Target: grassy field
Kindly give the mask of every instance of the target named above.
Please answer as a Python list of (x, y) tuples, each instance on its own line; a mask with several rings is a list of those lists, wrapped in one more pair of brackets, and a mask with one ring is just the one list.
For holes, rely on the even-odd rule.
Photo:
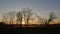
[(22, 27), (18, 25), (20, 27), (17, 27), (17, 25), (11, 25), (13, 24), (9, 25), (1, 23), (0, 26), (0, 32), (9, 32), (22, 33), (22, 32), (29, 33), (27, 32), (34, 33), (51, 33), (60, 32), (60, 24), (54, 24), (46, 26), (44, 24), (42, 28), (39, 24), (39, 26), (37, 25), (33, 25), (35, 26), (31, 25), (29, 26), (34, 26), (32, 27), (28, 27), (29, 25), (26, 25)]

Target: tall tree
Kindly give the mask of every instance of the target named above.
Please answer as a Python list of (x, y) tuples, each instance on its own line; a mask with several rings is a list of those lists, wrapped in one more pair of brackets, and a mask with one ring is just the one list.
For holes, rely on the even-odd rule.
[(24, 23), (28, 24), (31, 16), (32, 16), (32, 12), (31, 11), (33, 10), (27, 9), (23, 9), (23, 11), (22, 11), (24, 16), (24, 20), (27, 22)]
[(10, 20), (10, 24), (13, 24), (13, 20), (14, 20), (16, 12), (14, 11), (10, 12), (8, 12), (7, 15)]
[(8, 22), (7, 18), (9, 17), (5, 14), (3, 14), (2, 17), (2, 22), (6, 22), (7, 23)]
[(13, 11), (12, 12), (8, 12), (3, 14), (3, 20), (4, 18), (5, 22), (8, 22), (8, 19), (11, 19), (9, 20), (10, 22), (8, 23), (13, 24), (13, 20), (15, 16), (15, 13), (17, 12)]
[(22, 20), (23, 16), (21, 12), (19, 11), (16, 15), (18, 23), (17, 21), (17, 25), (19, 22), (21, 26), (22, 24)]
[(37, 15), (35, 15), (39, 18), (37, 19), (42, 21), (39, 23), (43, 22), (41, 23), (46, 25), (46, 26), (52, 21), (57, 18), (56, 14), (53, 12), (51, 12), (48, 19), (45, 17), (46, 18), (42, 17), (42, 18)]
[(22, 9), (23, 17), (26, 25), (26, 13), (25, 9)]
[(48, 19), (44, 18), (44, 23), (46, 26), (52, 21), (57, 18), (56, 14), (53, 12), (51, 12)]
[(57, 18), (56, 14), (53, 12), (51, 12), (49, 16), (49, 18), (47, 24), (51, 22), (52, 20)]

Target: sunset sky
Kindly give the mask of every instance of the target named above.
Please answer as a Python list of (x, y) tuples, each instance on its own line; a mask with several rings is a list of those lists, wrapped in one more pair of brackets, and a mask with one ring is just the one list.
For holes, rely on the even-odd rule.
[(58, 17), (60, 18), (60, 0), (0, 0), (0, 15), (6, 12), (11, 11), (18, 11), (24, 8), (30, 8), (31, 9), (40, 16), (47, 17), (48, 17), (50, 12), (55, 12)]

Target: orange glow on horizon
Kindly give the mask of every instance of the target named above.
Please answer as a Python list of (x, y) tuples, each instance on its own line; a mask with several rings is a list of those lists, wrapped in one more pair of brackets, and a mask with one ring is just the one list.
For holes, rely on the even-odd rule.
[[(30, 19), (28, 24), (43, 24), (38, 22), (40, 21), (36, 19), (35, 19), (31, 20)], [(55, 19), (54, 22), (55, 23), (51, 22), (49, 23), (51, 24), (60, 24), (60, 19)], [(16, 24), (17, 23), (16, 18), (13, 20), (13, 24)], [(22, 24), (25, 24), (25, 22), (23, 18)], [(10, 24), (10, 23), (8, 18), (8, 23), (5, 24)], [(2, 18), (0, 18), (0, 23), (2, 20)]]

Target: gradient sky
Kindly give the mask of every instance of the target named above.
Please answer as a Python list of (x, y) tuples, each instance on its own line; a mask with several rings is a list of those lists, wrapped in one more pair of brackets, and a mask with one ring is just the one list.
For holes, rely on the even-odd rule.
[(3, 13), (10, 11), (16, 11), (20, 10), (24, 8), (30, 8), (31, 9), (39, 15), (39, 16), (48, 17), (50, 12), (55, 12), (58, 17), (60, 17), (60, 0), (0, 0), (0, 15)]

